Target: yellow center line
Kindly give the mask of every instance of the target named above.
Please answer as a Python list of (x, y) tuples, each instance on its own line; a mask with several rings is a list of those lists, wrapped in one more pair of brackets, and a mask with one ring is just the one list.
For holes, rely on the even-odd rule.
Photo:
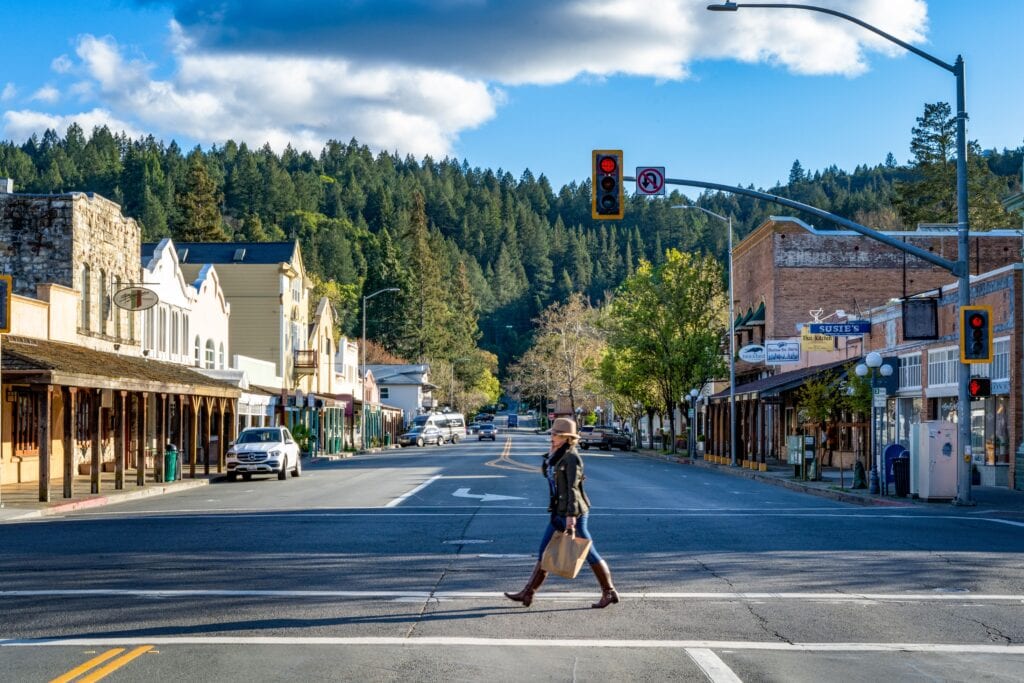
[(535, 473), (539, 471), (538, 467), (513, 460), (510, 456), (512, 441), (512, 437), (508, 436), (501, 455), (497, 459), (487, 462), (486, 465), (498, 468)]
[(105, 666), (98, 670), (81, 679), (78, 683), (93, 683), (105, 677), (153, 648), (153, 645), (144, 645), (136, 648), (112, 661)]
[(57, 678), (53, 679), (50, 683), (67, 683), (79, 675), (117, 655), (123, 652), (125, 648), (114, 648), (95, 657)]

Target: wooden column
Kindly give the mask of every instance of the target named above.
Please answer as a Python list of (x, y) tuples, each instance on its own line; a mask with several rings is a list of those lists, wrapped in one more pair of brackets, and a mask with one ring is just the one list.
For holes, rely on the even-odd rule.
[(113, 391), (114, 401), (114, 426), (115, 472), (115, 489), (120, 490), (124, 489), (127, 442), (125, 435), (125, 408), (128, 392), (123, 390)]
[(218, 409), (220, 414), (219, 427), (218, 452), (217, 472), (221, 475), (224, 471), (226, 462), (226, 443), (228, 439), (226, 409), (227, 399), (220, 397), (217, 401)]
[(77, 405), (76, 401), (78, 389), (73, 387), (63, 388), (63, 401), (64, 405), (63, 420), (63, 449), (64, 453), (63, 466), (63, 498), (73, 498), (75, 441), (75, 433)]
[(51, 426), (53, 385), (47, 385), (42, 387), (33, 387), (33, 393), (37, 408), (38, 426), (37, 438), (39, 453), (38, 465), (39, 469), (39, 502), (50, 502), (50, 460), (52, 449), (52, 433)]
[(190, 471), (190, 479), (195, 477), (197, 453), (199, 413), (201, 404), (201, 398), (197, 396), (192, 396), (190, 402), (192, 410), (190, 429), (189, 457)]
[(92, 494), (100, 494), (101, 468), (101, 417), (101, 390), (91, 390), (90, 394), (89, 417), (89, 432), (91, 448), (90, 489)]
[(156, 403), (156, 430), (157, 446), (154, 464), (154, 479), (157, 483), (166, 481), (166, 475), (164, 457), (164, 451), (167, 438), (167, 394), (162, 393), (155, 395)]
[(210, 444), (212, 432), (213, 397), (204, 397), (204, 402), (206, 410), (206, 419), (204, 425), (204, 437), (203, 441), (204, 447), (204, 475), (209, 475), (210, 471)]
[(147, 438), (147, 414), (148, 392), (139, 392), (137, 396), (136, 426), (137, 432), (136, 455), (136, 484), (141, 487), (145, 487), (146, 459), (145, 461)]

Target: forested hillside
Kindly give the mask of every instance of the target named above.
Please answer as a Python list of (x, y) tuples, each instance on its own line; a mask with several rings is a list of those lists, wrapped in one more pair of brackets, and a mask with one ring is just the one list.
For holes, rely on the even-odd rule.
[[(670, 209), (685, 200), (677, 193), (665, 199), (631, 198), (622, 222), (596, 222), (590, 219), (590, 179), (554, 189), (543, 174), (477, 168), (453, 159), (418, 159), (374, 152), (356, 142), (329, 142), (318, 155), (286, 148), (281, 154), (229, 141), (207, 150), (185, 150), (152, 138), (133, 140), (100, 127), (88, 134), (73, 124), (63, 137), (50, 130), (40, 139), (0, 143), (0, 176), (13, 177), (18, 192), (94, 191), (121, 204), (125, 213), (142, 223), (145, 239), (262, 241), (299, 238), (308, 269), (317, 277), (318, 291), (333, 298), (345, 333), (359, 336), (360, 297), (383, 287), (399, 286), (403, 293), (375, 298), (367, 321), (369, 336), (404, 358), (444, 359), (458, 365), (476, 345), (497, 353), (502, 367), (527, 347), (534, 318), (551, 303), (579, 291), (596, 303), (634, 271), (642, 258), (658, 265), (668, 248), (709, 252), (724, 259), (726, 240), (724, 226), (698, 213)], [(808, 173), (795, 161), (786, 184), (765, 191), (803, 201), (875, 227), (892, 229), (919, 215), (941, 219), (942, 205), (934, 216), (919, 211), (932, 200), (922, 196), (928, 163), (949, 167), (949, 157), (935, 161), (914, 148), (915, 160), (899, 165), (891, 154), (885, 163), (848, 172), (834, 167)], [(737, 233), (741, 238), (771, 214), (792, 214), (790, 210), (741, 197), (707, 193), (697, 199), (707, 209), (734, 216)], [(997, 197), (1018, 188), (1023, 148), (975, 157), (990, 194)], [(1012, 225), (997, 214), (974, 217), (976, 229)], [(588, 174), (589, 157), (580, 160), (580, 179)]]

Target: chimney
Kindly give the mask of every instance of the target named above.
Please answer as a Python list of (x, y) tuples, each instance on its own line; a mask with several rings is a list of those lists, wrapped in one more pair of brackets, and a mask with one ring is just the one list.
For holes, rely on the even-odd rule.
[(14, 194), (14, 183), (12, 178), (0, 178), (0, 194)]

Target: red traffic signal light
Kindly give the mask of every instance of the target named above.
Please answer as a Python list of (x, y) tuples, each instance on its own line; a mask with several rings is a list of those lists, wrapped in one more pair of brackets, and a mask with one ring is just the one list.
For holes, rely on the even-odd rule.
[(982, 377), (971, 377), (968, 383), (968, 389), (969, 397), (973, 399), (986, 397), (991, 395), (991, 379)]
[(962, 363), (987, 363), (992, 361), (992, 310), (990, 306), (966, 306), (960, 308), (960, 355)]
[(592, 156), (593, 194), (592, 199), (592, 217), (596, 220), (618, 220), (623, 218), (624, 208), (624, 197), (622, 167), (622, 150), (592, 150)]

